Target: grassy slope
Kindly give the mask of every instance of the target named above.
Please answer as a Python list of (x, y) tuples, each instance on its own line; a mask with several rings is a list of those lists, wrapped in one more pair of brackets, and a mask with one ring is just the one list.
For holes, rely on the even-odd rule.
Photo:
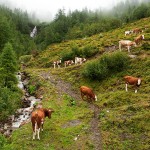
[[(121, 39), (134, 39), (135, 35), (131, 35), (127, 37), (124, 36), (124, 31), (138, 27), (144, 28), (148, 25), (148, 29), (144, 30), (145, 38), (145, 43), (150, 43), (150, 18), (147, 18), (128, 25), (124, 27), (99, 35), (95, 35), (85, 39), (80, 39), (52, 45), (46, 50), (41, 53), (36, 60), (34, 60), (29, 64), (36, 67), (36, 69), (28, 69), (27, 71), (35, 78), (40, 78), (36, 81), (40, 82), (44, 89), (44, 97), (43, 102), (45, 107), (53, 107), (56, 111), (52, 116), (51, 120), (46, 120), (45, 130), (41, 135), (41, 141), (32, 141), (32, 136), (31, 125), (30, 123), (24, 126), (19, 130), (15, 131), (12, 136), (12, 147), (19, 150), (22, 149), (34, 149), (36, 150), (47, 149), (51, 150), (56, 149), (70, 149), (68, 150), (77, 149), (94, 149), (94, 145), (89, 138), (88, 127), (89, 129), (88, 123), (94, 113), (89, 108), (87, 103), (79, 100), (78, 99), (75, 106), (70, 106), (70, 100), (71, 99), (62, 94), (61, 101), (58, 100), (58, 95), (54, 86), (48, 83), (37, 75), (41, 72), (47, 72), (49, 71), (54, 75), (72, 84), (73, 89), (78, 91), (80, 85), (87, 85), (93, 88), (98, 96), (98, 102), (95, 103), (102, 109), (99, 115), (99, 126), (101, 130), (102, 137), (103, 149), (110, 150), (125, 150), (132, 149), (137, 150), (150, 149), (150, 98), (150, 89), (149, 85), (150, 79), (150, 52), (142, 47), (132, 48), (131, 53), (139, 56), (135, 59), (131, 59), (130, 68), (120, 73), (113, 75), (101, 82), (92, 81), (82, 78), (80, 72), (84, 66), (73, 66), (66, 68), (56, 69), (54, 70), (51, 65), (52, 61), (59, 58), (59, 55), (65, 51), (69, 51), (72, 44), (76, 43), (80, 47), (91, 44), (98, 48), (101, 53), (95, 57), (100, 57), (100, 54), (104, 51), (104, 47), (114, 45), (118, 46), (118, 41)], [(133, 88), (129, 86), (129, 93), (125, 92), (125, 86), (122, 78), (125, 74), (136, 76), (141, 76), (144, 80), (137, 94), (135, 94)], [(82, 124), (66, 128), (61, 127), (70, 120), (80, 120)], [(72, 140), (79, 134), (80, 135), (77, 141)], [(50, 67), (46, 69), (37, 69), (37, 67)]]

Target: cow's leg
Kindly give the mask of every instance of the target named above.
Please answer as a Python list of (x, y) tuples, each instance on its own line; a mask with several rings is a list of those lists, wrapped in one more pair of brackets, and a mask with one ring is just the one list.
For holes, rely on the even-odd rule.
[(128, 91), (127, 87), (128, 85), (126, 82), (126, 93)]
[(135, 87), (135, 93), (137, 93), (137, 91), (138, 87), (136, 85)]
[(121, 52), (121, 43), (119, 43), (119, 49)]
[(84, 95), (81, 91), (81, 97), (83, 101), (84, 99), (83, 100)]
[(35, 138), (36, 134), (36, 130), (37, 124), (36, 123), (34, 124), (32, 123), (33, 135), (33, 141)]
[(130, 46), (127, 46), (128, 52), (130, 52)]
[(40, 141), (40, 135), (39, 137), (40, 129), (39, 127), (37, 130), (37, 137)]
[(55, 68), (55, 63), (54, 65), (54, 70)]
[(44, 119), (42, 119), (41, 122), (41, 131), (43, 131)]

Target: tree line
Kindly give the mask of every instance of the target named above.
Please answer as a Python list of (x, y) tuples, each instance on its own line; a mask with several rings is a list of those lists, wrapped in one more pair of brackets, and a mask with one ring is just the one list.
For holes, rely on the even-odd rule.
[(38, 47), (44, 49), (49, 45), (53, 43), (57, 43), (63, 41), (72, 39), (88, 37), (89, 36), (103, 32), (109, 31), (122, 26), (130, 22), (131, 22), (150, 16), (150, 2), (147, 0), (143, 0), (142, 4), (140, 1), (136, 0), (126, 0), (125, 2), (121, 2), (119, 3), (110, 10), (109, 11), (101, 10), (97, 10), (93, 11), (89, 10), (86, 8), (80, 11), (78, 10), (73, 11), (66, 14), (64, 9), (60, 9), (57, 13), (54, 19), (54, 20), (49, 23), (42, 23), (38, 25), (39, 32), (35, 40), (36, 43)]

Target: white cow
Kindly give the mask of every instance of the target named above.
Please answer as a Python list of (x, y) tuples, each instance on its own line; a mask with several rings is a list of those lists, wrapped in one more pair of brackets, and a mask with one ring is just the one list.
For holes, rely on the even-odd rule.
[(130, 51), (131, 46), (137, 47), (135, 46), (137, 46), (135, 42), (128, 40), (120, 40), (119, 42), (119, 46), (120, 52), (122, 47), (127, 47), (128, 51), (129, 53)]
[(75, 64), (81, 64), (86, 61), (86, 58), (75, 57)]
[(134, 32), (131, 30), (128, 31), (125, 31), (125, 36), (130, 34)]
[(58, 68), (60, 68), (61, 63), (61, 59), (53, 62), (54, 68), (55, 70), (57, 64)]

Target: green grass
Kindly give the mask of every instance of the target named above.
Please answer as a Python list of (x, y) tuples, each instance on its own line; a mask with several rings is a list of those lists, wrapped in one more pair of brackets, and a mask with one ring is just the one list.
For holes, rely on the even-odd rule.
[[(92, 88), (98, 97), (98, 101), (94, 103), (100, 107), (99, 121), (98, 125), (101, 131), (102, 141), (102, 149), (107, 150), (150, 150), (150, 85), (150, 53), (147, 45), (145, 46), (140, 46), (131, 49), (131, 53), (138, 56), (134, 59), (130, 59), (130, 63), (128, 68), (120, 72), (110, 74), (108, 77), (101, 81), (93, 81), (83, 77), (81, 73), (86, 64), (69, 66), (68, 68), (53, 69), (52, 61), (59, 58), (61, 53), (67, 50), (70, 51), (73, 44), (77, 44), (81, 49), (90, 43), (98, 49), (99, 49), (99, 54), (88, 59), (88, 61), (94, 60), (100, 58), (102, 55), (106, 46), (116, 45), (117, 47), (119, 39), (128, 39), (133, 40), (137, 35), (130, 35), (126, 37), (124, 35), (124, 31), (126, 30), (135, 28), (135, 23), (131, 23), (121, 28), (104, 33), (102, 37), (98, 34), (85, 39), (80, 39), (51, 45), (36, 58), (29, 62), (28, 65), (32, 68), (26, 70), (30, 75), (32, 80), (40, 82), (40, 87), (42, 87), (43, 101), (44, 107), (50, 107), (55, 110), (50, 120), (46, 119), (43, 133), (41, 133), (41, 141), (32, 141), (32, 134), (31, 123), (24, 126), (14, 132), (11, 138), (9, 148), (5, 149), (28, 150), (61, 150), (59, 149), (68, 150), (90, 150), (94, 149), (94, 143), (90, 138), (90, 133), (89, 131), (90, 127), (89, 123), (93, 117), (93, 112), (90, 108), (88, 103), (79, 99), (75, 99), (70, 96), (65, 94), (59, 95), (56, 88), (49, 82), (40, 76), (40, 72), (49, 72), (57, 79), (61, 79), (71, 84), (74, 91), (79, 92), (79, 87), (82, 85), (86, 85)], [(142, 84), (137, 93), (135, 95), (133, 86), (128, 86), (128, 92), (125, 91), (125, 84), (123, 80), (124, 75), (140, 76), (142, 79)], [(136, 22), (136, 27), (143, 27), (146, 25), (150, 26), (150, 17)], [(145, 30), (144, 33), (146, 38), (143, 43), (150, 43), (150, 37), (149, 30)], [(74, 126), (70, 126), (70, 122), (76, 120), (80, 122), (80, 123)], [(73, 139), (79, 135), (79, 138), (75, 141)], [(127, 50), (122, 50), (127, 54), (128, 54)], [(35, 93), (41, 92), (39, 89)], [(31, 66), (37, 66), (34, 68)]]

